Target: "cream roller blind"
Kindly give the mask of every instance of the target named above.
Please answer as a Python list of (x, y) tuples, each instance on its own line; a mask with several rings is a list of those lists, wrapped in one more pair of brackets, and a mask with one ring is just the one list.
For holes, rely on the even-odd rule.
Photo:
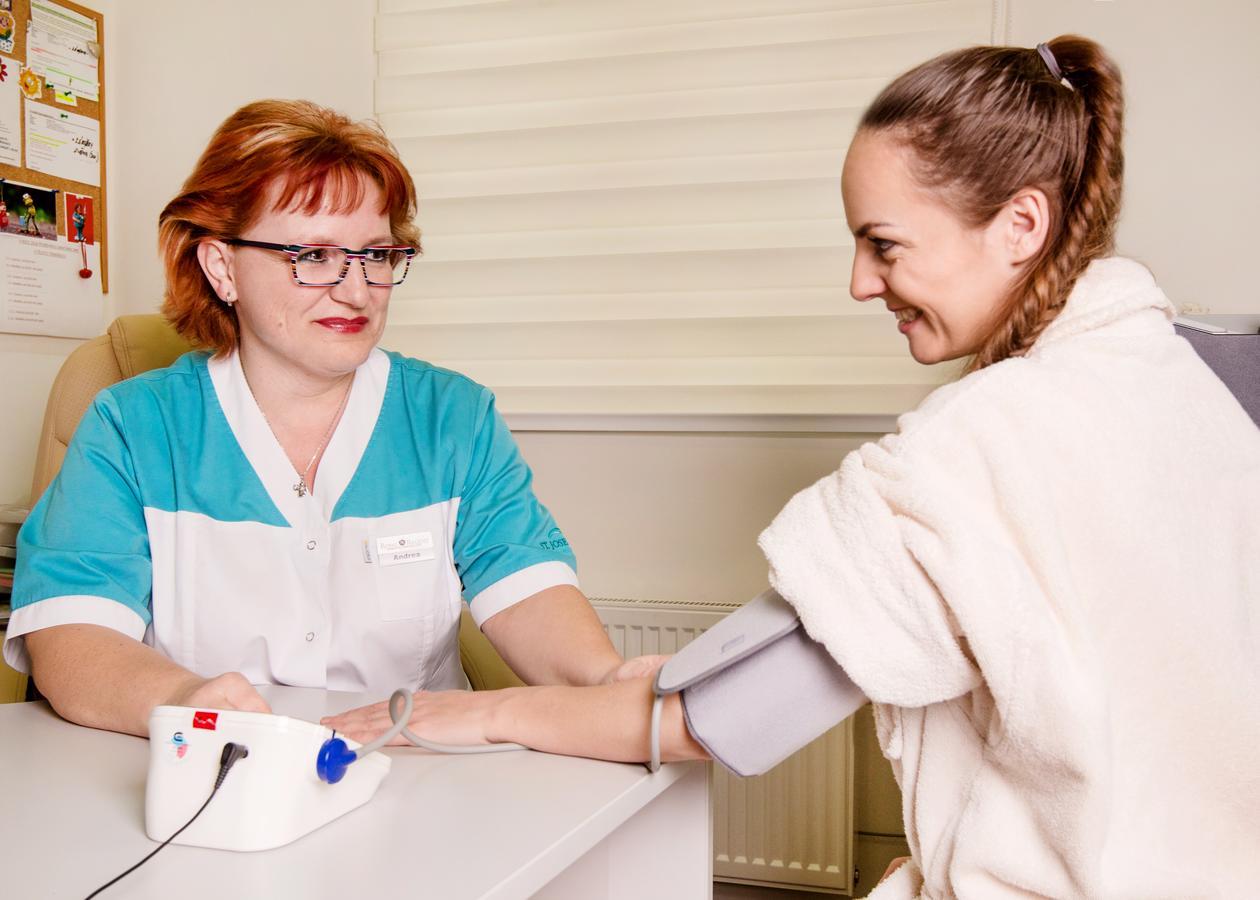
[(861, 110), (891, 76), (943, 50), (993, 40), (1000, 5), (990, 0), (911, 2), (842, 0), (378, 0), (376, 113), (417, 180), (426, 254), (394, 296), (386, 345), (465, 373), (495, 389), (504, 412), (519, 417), (806, 417), (888, 417), (910, 408), (954, 371), (914, 363), (883, 304), (853, 302), (847, 290), (853, 243), (844, 223), (838, 182), (843, 156)]

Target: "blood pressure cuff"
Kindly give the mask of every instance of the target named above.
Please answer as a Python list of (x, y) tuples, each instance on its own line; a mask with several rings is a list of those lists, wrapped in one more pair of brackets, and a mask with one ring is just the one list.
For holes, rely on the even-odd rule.
[(681, 692), (686, 724), (691, 735), (723, 766), (742, 777), (763, 773), (858, 710), (868, 700), (824, 648), (805, 633), (793, 608), (773, 590), (768, 590), (681, 649), (659, 671), (655, 687), (658, 696)]

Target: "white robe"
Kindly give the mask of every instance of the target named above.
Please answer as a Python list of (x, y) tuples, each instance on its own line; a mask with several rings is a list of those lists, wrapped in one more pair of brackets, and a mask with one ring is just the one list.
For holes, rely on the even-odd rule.
[(808, 633), (820, 641), (875, 703), (880, 741), (902, 787), (904, 821), (915, 862), (875, 890), (877, 898), (1168, 898), (1260, 896), (1260, 430), (1169, 322), (1175, 311), (1143, 266), (1115, 257), (1093, 263), (1027, 357), (1006, 360), (937, 390), (891, 434), (848, 455), (838, 471), (796, 495), (761, 537), (775, 587), (798, 609)]

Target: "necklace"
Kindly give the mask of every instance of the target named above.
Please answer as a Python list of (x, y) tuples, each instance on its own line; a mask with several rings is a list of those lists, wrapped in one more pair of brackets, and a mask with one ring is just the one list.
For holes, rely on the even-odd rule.
[[(291, 487), (299, 498), (306, 496), (310, 491), (307, 478), (315, 462), (329, 441), (342, 414), (347, 404), (354, 377), (352, 373), (349, 379), (341, 401), (324, 434), (306, 466), (300, 473), (294, 464), (294, 470), (299, 476), (298, 481)], [(279, 445), (281, 443), (269, 419), (258, 402), (247, 377), (245, 382), (266, 425)]]

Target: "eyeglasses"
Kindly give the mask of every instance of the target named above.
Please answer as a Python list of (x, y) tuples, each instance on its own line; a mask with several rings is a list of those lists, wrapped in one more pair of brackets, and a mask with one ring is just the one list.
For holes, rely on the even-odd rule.
[(367, 284), (377, 286), (399, 285), (405, 280), (412, 258), (418, 253), (415, 247), (396, 245), (377, 246), (354, 250), (333, 245), (315, 244), (282, 244), (234, 238), (223, 241), (229, 245), (251, 247), (282, 252), (289, 256), (295, 281), (298, 285), (328, 287), (340, 284), (349, 272), (351, 261), (356, 259), (360, 261)]

